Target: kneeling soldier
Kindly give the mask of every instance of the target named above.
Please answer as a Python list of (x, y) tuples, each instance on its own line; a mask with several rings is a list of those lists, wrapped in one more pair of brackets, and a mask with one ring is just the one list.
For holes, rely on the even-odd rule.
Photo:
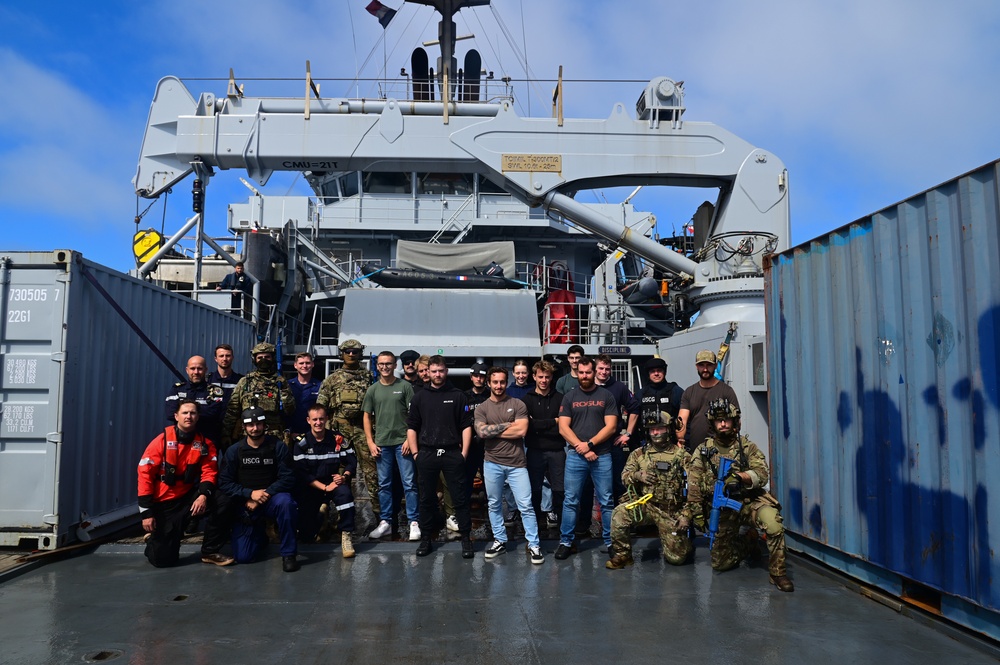
[(684, 448), (677, 445), (675, 420), (668, 412), (661, 411), (644, 423), (648, 435), (646, 446), (632, 451), (627, 460), (622, 475), (622, 481), (629, 489), (612, 513), (611, 535), (612, 543), (611, 558), (605, 564), (607, 569), (621, 569), (633, 563), (630, 539), (630, 527), (634, 525), (655, 525), (659, 534), (665, 560), (672, 565), (681, 565), (689, 561), (694, 549), (689, 536), (689, 519), (685, 512), (685, 471), (691, 456)]
[[(718, 523), (711, 552), (711, 566), (719, 572), (737, 567), (743, 559), (759, 554), (759, 530), (765, 532), (769, 554), (770, 582), (783, 592), (794, 592), (793, 582), (787, 577), (785, 557), (785, 541), (779, 502), (764, 488), (769, 478), (768, 465), (762, 452), (748, 437), (740, 435), (740, 410), (725, 398), (721, 398), (708, 405), (709, 437), (695, 451), (689, 470), (689, 507), (696, 523), (704, 523), (704, 516), (713, 509), (714, 484), (718, 480), (724, 483), (725, 498), (742, 505), (738, 510), (719, 508)], [(725, 478), (718, 479), (718, 470), (724, 459), (732, 460), (732, 466)], [(738, 534), (743, 525), (749, 527), (743, 538)]]

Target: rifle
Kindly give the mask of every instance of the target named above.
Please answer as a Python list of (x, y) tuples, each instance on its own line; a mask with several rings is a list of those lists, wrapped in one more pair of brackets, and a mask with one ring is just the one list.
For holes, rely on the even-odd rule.
[(742, 509), (743, 503), (734, 499), (729, 498), (725, 488), (725, 481), (729, 474), (734, 463), (732, 459), (720, 456), (713, 496), (708, 528), (708, 532), (711, 550), (714, 544), (714, 540), (719, 527), (719, 523), (722, 509), (727, 508), (738, 511)]

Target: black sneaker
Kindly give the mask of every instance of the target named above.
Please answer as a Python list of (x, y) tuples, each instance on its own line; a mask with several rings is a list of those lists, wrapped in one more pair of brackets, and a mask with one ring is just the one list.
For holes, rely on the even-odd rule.
[(425, 538), (421, 540), (419, 545), (416, 551), (416, 556), (423, 557), (429, 555), (432, 551), (433, 547), (430, 538)]
[(526, 549), (529, 559), (532, 564), (539, 565), (544, 563), (544, 555), (541, 550), (539, 546), (533, 547), (526, 545)]
[(469, 535), (463, 535), (461, 541), (462, 553), (462, 557), (466, 559), (473, 559), (475, 555), (472, 539)]
[(286, 556), (282, 557), (282, 568), (284, 572), (289, 573), (298, 571), (300, 569), (300, 565), (295, 555), (290, 556)]
[(493, 544), (486, 550), (484, 555), (486, 559), (492, 559), (507, 552), (507, 547), (506, 542), (495, 540)]
[(560, 543), (554, 555), (557, 560), (565, 560), (572, 554), (577, 553), (578, 549), (576, 542), (570, 544)]

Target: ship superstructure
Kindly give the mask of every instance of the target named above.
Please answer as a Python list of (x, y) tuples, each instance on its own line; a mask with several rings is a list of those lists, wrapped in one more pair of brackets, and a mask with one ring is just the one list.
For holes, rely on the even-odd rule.
[[(179, 79), (170, 76), (158, 82), (133, 186), (141, 196), (154, 198), (193, 174), (196, 199), (219, 170), (239, 169), (261, 185), (276, 171), (300, 171), (315, 193), (313, 197), (253, 197), (230, 207), (229, 228), (242, 239), (241, 257), (257, 281), (262, 335), (282, 337), (287, 351), (301, 346), (331, 357), (338, 340), (356, 336), (373, 349), (440, 351), (461, 368), (477, 358), (508, 365), (516, 358), (563, 354), (571, 343), (619, 357), (626, 377), (632, 362), (659, 353), (670, 360), (672, 378), (683, 385), (694, 381), (693, 358), (698, 348), (729, 349), (721, 371), (742, 397), (745, 429), (766, 440), (763, 291), (763, 256), (789, 245), (788, 180), (782, 160), (713, 124), (684, 119), (683, 84), (662, 76), (651, 80), (639, 93), (634, 112), (618, 101), (604, 118), (564, 118), (561, 83), (556, 86), (552, 118), (521, 117), (508, 94), (488, 95), (475, 52), (468, 53), (460, 70), (455, 57), (455, 12), (487, 1), (427, 0), (443, 15), (438, 34), (442, 52), (433, 69), (418, 48), (400, 91), (374, 99), (323, 98), (308, 69), (303, 98), (248, 97), (232, 76), (226, 94), (193, 96)], [(711, 201), (691, 213), (691, 234), (669, 244), (652, 239), (656, 216), (635, 210), (630, 203), (595, 205), (573, 199), (580, 191), (623, 186), (701, 187)], [(139, 271), (198, 290), (221, 278), (222, 271), (199, 258), (171, 278), (159, 261), (170, 252), (169, 243)], [(200, 248), (203, 213), (197, 211), (175, 238), (195, 230)], [(477, 276), (502, 276), (510, 288), (484, 288)], [(208, 238), (204, 239), (227, 262), (237, 259)]]

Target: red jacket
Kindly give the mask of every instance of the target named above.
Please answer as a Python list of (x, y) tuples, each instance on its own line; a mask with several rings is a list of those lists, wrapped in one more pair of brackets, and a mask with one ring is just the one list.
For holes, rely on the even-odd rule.
[(217, 451), (213, 443), (198, 433), (189, 445), (178, 441), (175, 426), (168, 426), (163, 433), (154, 438), (147, 447), (138, 465), (138, 501), (141, 512), (145, 512), (156, 502), (168, 501), (186, 496), (197, 486), (199, 494), (211, 495), (216, 486), (218, 471)]

